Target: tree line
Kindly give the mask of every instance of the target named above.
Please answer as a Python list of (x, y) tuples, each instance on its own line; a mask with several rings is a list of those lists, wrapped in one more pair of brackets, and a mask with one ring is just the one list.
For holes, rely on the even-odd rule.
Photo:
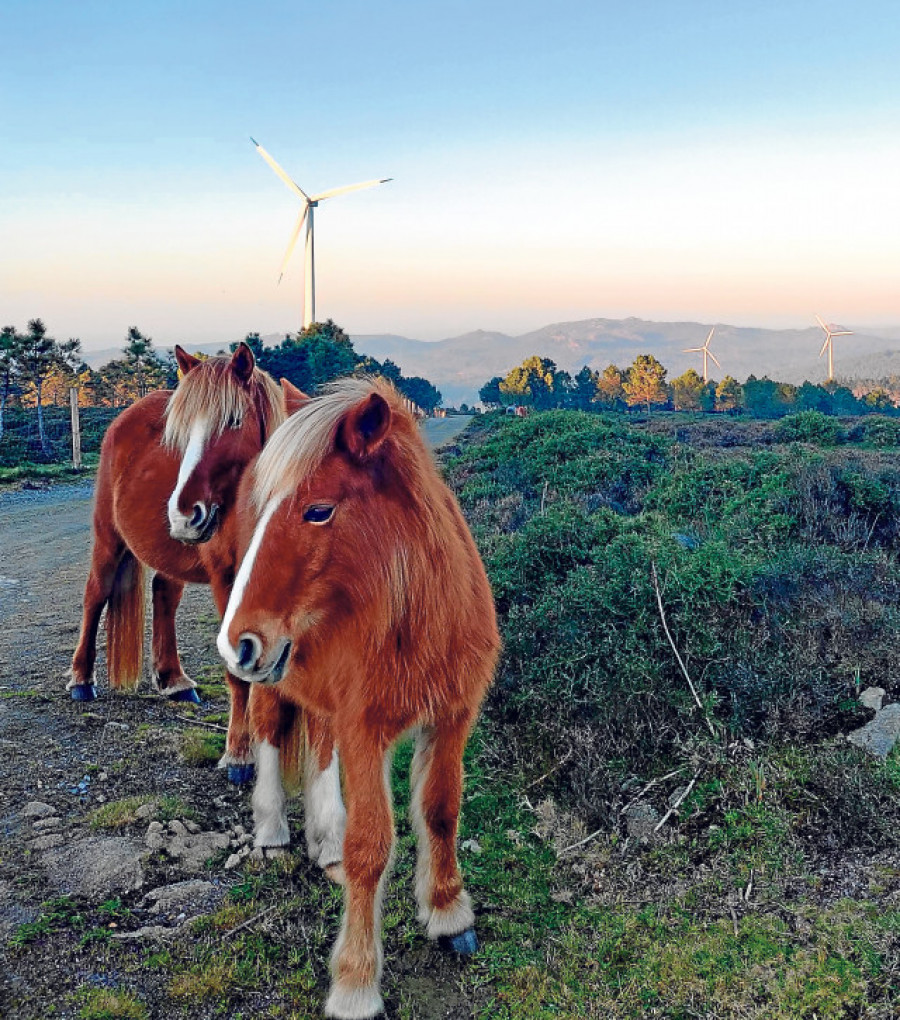
[[(152, 339), (133, 326), (127, 330), (121, 356), (94, 370), (83, 361), (80, 339), (72, 338), (62, 342), (50, 336), (41, 318), (30, 319), (24, 332), (9, 324), (0, 330), (0, 440), (3, 436), (4, 418), (8, 405), (36, 408), (39, 438), (43, 455), (50, 456), (42, 409), (47, 405), (66, 405), (70, 387), (78, 388), (81, 406), (123, 408), (155, 389), (173, 388), (177, 382), (177, 367), (171, 353), (163, 355), (154, 348)], [(285, 377), (306, 392), (315, 393), (324, 383), (341, 376), (360, 372), (387, 377), (410, 400), (429, 413), (441, 403), (442, 395), (426, 378), (404, 376), (398, 366), (388, 359), (383, 362), (356, 353), (348, 335), (330, 319), (323, 323), (314, 323), (296, 335), (288, 335), (276, 347), (264, 347), (257, 332), (245, 337), (261, 368), (278, 378)]]
[(855, 415), (873, 412), (893, 414), (898, 411), (889, 391), (883, 385), (873, 385), (860, 395), (832, 380), (820, 386), (806, 381), (799, 386), (750, 375), (743, 384), (728, 375), (721, 381), (706, 381), (692, 368), (668, 383), (666, 369), (653, 355), (639, 355), (629, 368), (620, 368), (613, 364), (599, 372), (584, 366), (574, 377), (557, 367), (550, 358), (531, 356), (504, 377), (495, 376), (480, 389), (479, 397), (487, 408), (523, 405), (537, 409), (566, 408), (619, 411), (631, 409), (665, 409), (713, 413), (746, 413), (755, 417), (774, 418), (801, 410), (815, 410), (834, 415)]

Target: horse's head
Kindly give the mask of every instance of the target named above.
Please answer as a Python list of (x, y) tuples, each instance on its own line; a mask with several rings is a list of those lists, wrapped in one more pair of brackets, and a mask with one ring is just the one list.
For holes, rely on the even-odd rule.
[(401, 477), (402, 465), (410, 461), (403, 448), (412, 447), (412, 457), (425, 456), (415, 425), (390, 387), (352, 378), (336, 385), (326, 395), (313, 399), (277, 429), (242, 486), (239, 516), (241, 563), (218, 637), (218, 648), (230, 671), (248, 681), (279, 681), (290, 658), (301, 662), (306, 643), (320, 641), (338, 626), (359, 621), (360, 609), (387, 604), (386, 616), (403, 583), (404, 560), (401, 553), (404, 517), (408, 515), (409, 480)]
[(169, 529), (171, 537), (187, 543), (205, 542), (213, 536), (223, 516), (234, 504), (241, 475), (251, 460), (258, 454), (267, 438), (286, 416), (286, 396), (271, 377), (255, 367), (254, 357), (249, 345), (241, 343), (231, 358), (220, 357), (200, 360), (176, 345), (175, 354), (182, 377), (167, 406), (163, 441), (180, 459), (178, 478), (168, 502)]

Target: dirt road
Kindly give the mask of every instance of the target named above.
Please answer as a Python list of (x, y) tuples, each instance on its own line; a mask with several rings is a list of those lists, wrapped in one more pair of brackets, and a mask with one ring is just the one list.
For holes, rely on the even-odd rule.
[[(222, 743), (227, 700), (214, 643), (218, 624), (208, 588), (189, 586), (178, 615), (179, 644), (186, 672), (201, 683), (202, 706), (169, 705), (144, 686), (136, 695), (109, 693), (101, 637), (97, 676), (100, 699), (87, 705), (71, 702), (63, 679), (77, 638), (90, 548), (91, 483), (0, 493), (0, 954), (7, 957), (0, 971), (0, 1016), (21, 1019), (81, 1015), (82, 1004), (103, 989), (125, 989), (145, 1011), (102, 1014), (148, 1017), (270, 1015), (271, 1006), (318, 1015), (328, 987), (328, 949), (339, 923), (339, 897), (302, 851), (302, 805), (294, 800), (289, 811), (296, 849), (284, 862), (255, 862), (247, 858), (252, 821), (249, 789), (233, 787), (214, 765)], [(307, 945), (306, 991), (282, 988), (295, 963), (278, 976), (185, 1004), (172, 990), (172, 966), (191, 974), (206, 958), (221, 964), (220, 926), (236, 927), (235, 918), (264, 905), (273, 915), (246, 935), (272, 946)], [(448, 959), (420, 936), (411, 950), (388, 938), (385, 954), (392, 959), (385, 980), (386, 1002), (396, 1010), (400, 988), (416, 987), (417, 1017), (471, 1017), (473, 1005), (459, 998), (459, 961)], [(430, 422), (426, 432), (430, 444), (446, 443), (465, 426), (465, 419)], [(413, 916), (409, 888), (398, 889), (396, 877), (386, 908)], [(161, 944), (166, 950), (169, 968), (146, 965)], [(206, 923), (209, 946), (195, 932)], [(235, 937), (228, 945), (234, 954), (242, 940)], [(159, 902), (176, 904), (160, 912)]]

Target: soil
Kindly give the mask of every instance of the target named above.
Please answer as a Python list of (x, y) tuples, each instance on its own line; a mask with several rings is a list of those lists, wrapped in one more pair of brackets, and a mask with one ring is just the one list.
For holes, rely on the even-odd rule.
[[(224, 772), (209, 765), (188, 764), (178, 750), (183, 732), (203, 724), (214, 734), (228, 705), (214, 643), (218, 620), (208, 588), (188, 585), (178, 616), (179, 647), (186, 672), (203, 683), (200, 708), (166, 703), (144, 681), (136, 694), (109, 693), (101, 632), (97, 672), (98, 700), (85, 704), (70, 700), (64, 678), (77, 638), (91, 542), (91, 483), (84, 483), (0, 492), (0, 944), (0, 1017), (31, 1018), (79, 1016), (79, 988), (127, 987), (147, 1006), (151, 1018), (173, 1015), (166, 970), (145, 966), (159, 920), (146, 893), (190, 879), (204, 879), (201, 902), (187, 904), (187, 919), (225, 901), (229, 888), (265, 868), (287, 883), (274, 914), (259, 922), (259, 929), (294, 941), (323, 926), (322, 909), (283, 908), (286, 897), (314, 887), (319, 904), (327, 897), (328, 879), (302, 853), (302, 813), (298, 801), (291, 802), (291, 824), (297, 849), (290, 862), (225, 867), (226, 858), (244, 848), (253, 825), (249, 788), (230, 785)], [(108, 888), (85, 893), (60, 864), (67, 846), (73, 855), (134, 847), (144, 851), (147, 817), (115, 831), (98, 831), (91, 818), (103, 804), (148, 795), (182, 807), (177, 819), (226, 846), (198, 875), (187, 858), (164, 852), (138, 853), (142, 877), (112, 878)], [(474, 1007), (458, 993), (461, 962), (442, 953), (422, 936), (398, 955), (387, 946), (383, 989), (389, 1014), (414, 994), (416, 1017), (472, 1017)], [(194, 1017), (268, 1014), (272, 992), (257, 988), (244, 994), (231, 988), (227, 1002), (191, 1003), (184, 1015)], [(317, 986), (309, 991), (309, 1015), (320, 1015), (328, 984), (328, 944), (336, 934), (337, 911), (333, 903), (325, 939), (311, 962)], [(48, 917), (48, 902), (74, 889), (64, 920), (7, 953), (23, 926)], [(148, 929), (148, 936), (114, 942), (84, 940), (85, 932), (99, 925), (120, 934)], [(167, 945), (194, 938), (183, 912), (169, 926)], [(439, 441), (450, 439), (469, 419), (458, 418), (441, 424)], [(410, 888), (394, 894), (412, 900)]]

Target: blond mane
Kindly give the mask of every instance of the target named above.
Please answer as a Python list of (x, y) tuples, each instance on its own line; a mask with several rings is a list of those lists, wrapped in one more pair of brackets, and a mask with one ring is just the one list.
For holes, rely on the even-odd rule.
[(202, 420), (205, 427), (204, 442), (228, 428), (239, 427), (258, 393), (261, 398), (262, 411), (265, 417), (265, 432), (270, 435), (285, 419), (286, 415), (283, 395), (280, 387), (266, 372), (254, 367), (249, 385), (243, 387), (230, 371), (231, 359), (226, 357), (214, 357), (203, 361), (183, 377), (167, 403), (163, 444), (182, 453), (187, 449), (195, 423)]
[(255, 468), (253, 500), (259, 510), (274, 498), (280, 498), (295, 490), (303, 481), (314, 473), (334, 446), (335, 433), (340, 420), (352, 407), (376, 392), (388, 401), (394, 414), (408, 415), (392, 385), (381, 379), (348, 377), (328, 384), (320, 395), (310, 400), (278, 427), (263, 449)]

